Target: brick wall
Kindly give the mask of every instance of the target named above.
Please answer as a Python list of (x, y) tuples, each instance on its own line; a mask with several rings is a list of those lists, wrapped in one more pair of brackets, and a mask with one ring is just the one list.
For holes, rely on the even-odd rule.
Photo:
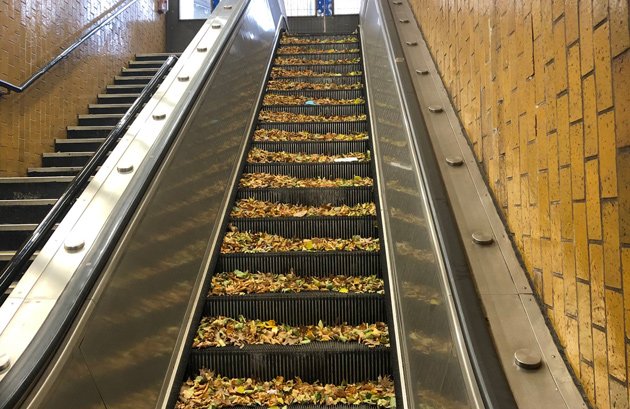
[(526, 268), (570, 362), (592, 403), (599, 408), (628, 408), (628, 363), (630, 352), (630, 54), (628, 0), (409, 0), (457, 110), (470, 142), (525, 262)]
[[(65, 137), (65, 126), (77, 124), (77, 114), (87, 113), (87, 104), (95, 101), (97, 96), (136, 52), (162, 52), (165, 47), (165, 29), (164, 18), (155, 12), (156, 2), (152, 0), (140, 0), (78, 48), (67, 58), (46, 74), (24, 93), (0, 97), (0, 176), (24, 175), (28, 167), (41, 166), (41, 152), (49, 152), (53, 150), (54, 139)], [(0, 0), (0, 78), (18, 85), (74, 41), (89, 27), (109, 11), (126, 2), (119, 0), (90, 1), (85, 0), (38, 1)]]

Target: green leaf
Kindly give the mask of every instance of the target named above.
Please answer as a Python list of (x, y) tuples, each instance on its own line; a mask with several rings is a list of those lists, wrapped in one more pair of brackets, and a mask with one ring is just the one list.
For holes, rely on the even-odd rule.
[(242, 272), (244, 271), (236, 270), (235, 269), (234, 274), (239, 278), (248, 278), (250, 274), (249, 273), (248, 271)]

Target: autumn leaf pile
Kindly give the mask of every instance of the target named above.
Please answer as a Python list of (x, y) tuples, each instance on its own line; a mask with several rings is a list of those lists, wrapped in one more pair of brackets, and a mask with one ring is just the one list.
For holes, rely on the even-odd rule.
[(329, 133), (321, 134), (302, 131), (294, 132), (276, 129), (257, 129), (254, 134), (254, 140), (259, 142), (270, 141), (345, 141), (366, 140), (368, 137), (367, 133), (342, 134), (338, 133)]
[(362, 75), (362, 71), (354, 71), (346, 73), (332, 72), (333, 71), (318, 72), (309, 69), (299, 70), (293, 70), (287, 69), (280, 67), (272, 67), (271, 78), (298, 77), (325, 77), (332, 76), (336, 77), (345, 76), (358, 76)]
[(363, 84), (360, 82), (349, 84), (325, 83), (319, 83), (302, 81), (284, 80), (270, 80), (267, 85), (268, 90), (334, 90), (346, 90), (359, 89), (363, 88)]
[(352, 179), (345, 179), (339, 178), (333, 179), (321, 178), (299, 178), (287, 175), (263, 173), (245, 173), (241, 179), (240, 183), (240, 187), (249, 188), (309, 188), (316, 187), (320, 188), (329, 187), (347, 187), (372, 186), (373, 182), (372, 178), (366, 177), (356, 176)]
[(304, 105), (305, 103), (310, 101), (319, 105), (353, 105), (364, 104), (365, 102), (364, 98), (348, 99), (320, 98), (314, 98), (301, 95), (290, 95), (268, 94), (264, 96), (263, 105)]
[(351, 276), (337, 275), (325, 277), (307, 276), (298, 276), (292, 271), (287, 274), (261, 273), (262, 272), (252, 273), (246, 271), (234, 270), (236, 271), (218, 273), (213, 276), (210, 294), (214, 296), (277, 293), (322, 292), (353, 293), (367, 293), (384, 294), (383, 280), (374, 275), (368, 276)]
[(311, 115), (280, 111), (260, 111), (259, 116), (259, 120), (263, 122), (293, 123), (308, 122), (344, 122), (363, 121), (367, 119), (366, 114), (358, 115), (339, 116), (337, 115)]
[(341, 385), (302, 382), (300, 378), (289, 379), (279, 376), (272, 380), (266, 381), (256, 380), (249, 378), (232, 378), (222, 377), (206, 370), (201, 370), (200, 375), (185, 382), (182, 386), (175, 409), (212, 409), (222, 407), (245, 406), (262, 406), (271, 409), (279, 409), (288, 405), (310, 405), (361, 404), (372, 405), (388, 409), (396, 407), (394, 384), (389, 377), (381, 377), (376, 381), (345, 383)]
[(258, 320), (250, 320), (241, 316), (237, 319), (222, 316), (202, 318), (193, 342), (193, 348), (199, 348), (254, 345), (268, 344), (273, 345), (302, 345), (314, 342), (356, 342), (370, 347), (389, 346), (389, 335), (387, 325), (381, 321), (373, 324), (364, 323), (355, 326), (346, 324), (336, 325), (324, 325), (321, 319), (317, 325), (293, 326), (277, 323), (273, 320), (266, 321)]
[(345, 205), (333, 206), (329, 204), (317, 206), (313, 206), (257, 200), (253, 198), (248, 198), (237, 201), (231, 212), (231, 217), (236, 218), (284, 217), (304, 217), (349, 216), (376, 216), (376, 209), (374, 203), (362, 203), (352, 206)]
[(221, 254), (242, 253), (290, 252), (297, 251), (317, 252), (338, 251), (363, 251), (376, 252), (380, 250), (379, 238), (366, 238), (356, 235), (349, 239), (333, 238), (321, 238), (317, 237), (309, 238), (289, 238), (264, 232), (247, 232), (232, 231), (225, 234), (221, 247)]
[(264, 150), (259, 148), (253, 148), (249, 151), (247, 161), (250, 163), (271, 163), (275, 162), (290, 163), (332, 163), (345, 160), (347, 161), (366, 162), (370, 161), (370, 154), (369, 153), (354, 152), (336, 155), (311, 154), (303, 153), (293, 153), (282, 151), (277, 152)]
[(297, 46), (283, 46), (278, 49), (278, 55), (287, 54), (324, 54), (347, 53), (358, 53), (361, 51), (357, 48), (339, 49), (331, 48), (323, 49), (311, 47)]
[(354, 36), (349, 36), (337, 39), (331, 38), (320, 39), (316, 38), (304, 37), (295, 37), (291, 36), (283, 35), (280, 40), (280, 45), (289, 44), (337, 44), (354, 43), (358, 42), (358, 37)]
[(327, 60), (307, 58), (289, 57), (276, 57), (274, 61), (274, 65), (332, 65), (353, 64), (357, 64), (361, 62), (361, 58), (356, 58), (334, 59)]

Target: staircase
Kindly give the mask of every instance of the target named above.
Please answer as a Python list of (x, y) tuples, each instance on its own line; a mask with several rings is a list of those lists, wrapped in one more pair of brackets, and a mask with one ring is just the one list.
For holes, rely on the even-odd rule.
[(55, 152), (42, 154), (42, 166), (28, 169), (26, 177), (10, 177), (0, 178), (0, 272), (4, 269), (15, 253), (28, 238), (75, 176), (88, 161), (137, 98), (159, 69), (170, 54), (166, 53), (137, 54), (135, 59), (114, 78), (114, 83), (106, 87), (105, 93), (98, 94), (96, 103), (90, 104), (88, 114), (78, 115), (78, 125), (67, 127), (67, 138), (55, 139)]

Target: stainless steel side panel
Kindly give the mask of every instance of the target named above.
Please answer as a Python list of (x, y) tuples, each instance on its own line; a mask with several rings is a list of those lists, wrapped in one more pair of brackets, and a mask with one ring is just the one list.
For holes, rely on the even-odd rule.
[(47, 393), (37, 399), (38, 407), (55, 408), (102, 407), (98, 402), (81, 401), (82, 391), (96, 390), (106, 408), (154, 408), (163, 397), (164, 383), (171, 373), (186, 332), (184, 323), (188, 322), (208, 266), (207, 249), (220, 233), (222, 218), (246, 143), (269, 61), (273, 51), (277, 29), (281, 16), (277, 2), (273, 0), (251, 0), (231, 41), (201, 95), (195, 108), (183, 127), (124, 238), (112, 258), (96, 291), (94, 305), (87, 309), (71, 340), (78, 341), (70, 352), (71, 358), (57, 370), (59, 374)]
[(398, 360), (404, 406), (409, 408), (428, 407), (483, 407), (481, 402), (457, 321), (443, 263), (443, 258), (435, 234), (418, 159), (413, 148), (411, 135), (395, 73), (395, 60), (388, 45), (378, 1), (367, 0), (361, 15), (361, 34), (368, 98), (372, 127), (375, 159), (386, 249), (393, 318), (396, 334), (404, 334), (406, 338), (397, 340), (399, 352)]

